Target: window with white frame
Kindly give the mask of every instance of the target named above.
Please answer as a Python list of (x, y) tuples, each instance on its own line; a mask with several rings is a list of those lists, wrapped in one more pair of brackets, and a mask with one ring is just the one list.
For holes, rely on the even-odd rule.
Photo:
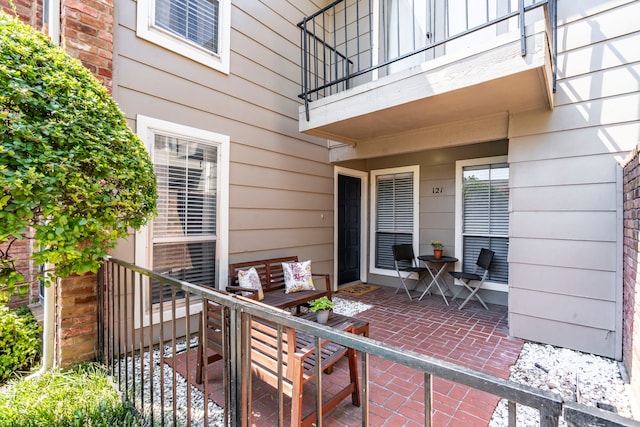
[(457, 256), (462, 259), (462, 271), (473, 272), (477, 258), (481, 248), (486, 248), (495, 252), (488, 279), (490, 282), (508, 284), (509, 208), (509, 166), (506, 162), (506, 156), (462, 161), (457, 162), (457, 213), (459, 218), (456, 222), (456, 234), (457, 238), (456, 247)]
[[(193, 284), (216, 288), (220, 274), (215, 267), (220, 264), (221, 252), (226, 262), (226, 242), (220, 242), (221, 231), (225, 228), (220, 223), (221, 204), (220, 189), (223, 184), (221, 173), (228, 156), (228, 137), (214, 133), (139, 116), (138, 121), (138, 133), (146, 142), (153, 161), (157, 185), (157, 215), (140, 236), (147, 243), (137, 245), (137, 251), (146, 248), (146, 252), (136, 252), (136, 264), (143, 265), (150, 269)], [(153, 286), (150, 298), (152, 305), (168, 299), (171, 295), (171, 287), (163, 286), (162, 296), (158, 286)]]
[(392, 246), (396, 244), (404, 244), (408, 243), (417, 246), (418, 238), (418, 198), (419, 166), (414, 166), (371, 171), (372, 214), (371, 259), (372, 272), (380, 274), (389, 274), (389, 270), (394, 270)]
[(229, 39), (230, 27), (229, 10), (231, 0), (138, 0), (137, 23), (137, 35), (140, 37), (225, 73), (229, 73)]

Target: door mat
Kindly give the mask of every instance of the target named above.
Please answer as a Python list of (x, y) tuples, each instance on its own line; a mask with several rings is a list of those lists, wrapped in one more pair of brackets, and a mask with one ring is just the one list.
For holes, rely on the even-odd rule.
[(376, 290), (382, 286), (359, 283), (354, 285), (349, 286), (339, 289), (338, 292), (348, 294), (354, 296), (360, 296)]

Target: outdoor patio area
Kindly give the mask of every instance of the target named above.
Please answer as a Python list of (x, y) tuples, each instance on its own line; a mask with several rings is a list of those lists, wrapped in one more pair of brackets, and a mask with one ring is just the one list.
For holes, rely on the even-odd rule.
[[(396, 294), (394, 289), (382, 287), (375, 291), (359, 296), (339, 292), (334, 294), (337, 298), (362, 302), (373, 307), (353, 316), (370, 322), (370, 338), (503, 378), (509, 378), (509, 367), (515, 363), (523, 345), (522, 340), (510, 338), (507, 334), (507, 307), (491, 305), (489, 312), (476, 302), (471, 302), (462, 310), (458, 310), (459, 299), (447, 306), (439, 295), (427, 296), (420, 302), (415, 297), (411, 302), (403, 291)], [(377, 426), (424, 426), (424, 404), (423, 375), (409, 368), (371, 356), (369, 392), (370, 417), (369, 424)], [(436, 426), (452, 426), (487, 425), (498, 401), (496, 397), (439, 379), (434, 377), (433, 421)], [(253, 381), (253, 426), (277, 426), (277, 397), (274, 389), (258, 380)], [(361, 409), (352, 405), (350, 399), (346, 399), (324, 418), (325, 425), (355, 426), (361, 424)], [(212, 363), (209, 368), (209, 383), (210, 397), (217, 401), (222, 397), (214, 394), (220, 387), (220, 363)], [(333, 374), (324, 376), (324, 387), (347, 376), (347, 360), (342, 360)], [(313, 408), (313, 385), (309, 385), (309, 392), (305, 394), (305, 413)], [(285, 399), (285, 415), (288, 420), (290, 399)]]

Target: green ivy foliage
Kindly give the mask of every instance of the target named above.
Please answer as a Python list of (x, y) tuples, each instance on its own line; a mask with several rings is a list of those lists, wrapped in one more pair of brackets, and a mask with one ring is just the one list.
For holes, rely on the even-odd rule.
[(81, 364), (70, 370), (50, 370), (35, 378), (12, 381), (0, 389), (0, 427), (133, 427), (143, 425), (141, 419), (137, 418), (120, 396), (105, 370), (96, 364)]
[[(0, 11), (0, 243), (22, 238), (29, 226), (35, 230), (35, 246), (41, 249), (32, 256), (37, 264), (50, 263), (56, 265), (56, 276), (63, 277), (97, 270), (102, 260), (118, 239), (126, 237), (130, 228), (137, 229), (144, 225), (155, 212), (156, 188), (152, 162), (143, 144), (129, 128), (121, 111), (104, 86), (78, 61), (50, 42), (47, 37), (16, 19)], [(13, 289), (24, 277), (13, 268), (15, 261), (10, 254), (0, 253), (0, 284)]]
[(28, 308), (24, 308), (15, 310), (11, 310), (5, 305), (0, 305), (0, 384), (4, 383), (16, 372), (22, 370), (28, 370), (34, 363), (39, 355), (41, 343), (39, 336), (40, 328)]

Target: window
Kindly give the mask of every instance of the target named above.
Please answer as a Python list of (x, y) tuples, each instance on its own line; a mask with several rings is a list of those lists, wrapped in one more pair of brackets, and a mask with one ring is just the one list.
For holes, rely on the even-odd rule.
[(372, 245), (371, 258), (372, 272), (380, 274), (390, 274), (394, 267), (392, 246), (396, 244), (409, 243), (417, 247), (418, 235), (418, 184), (419, 166), (372, 171), (372, 228)]
[(467, 161), (461, 161), (457, 163), (457, 202), (456, 211), (460, 217), (456, 224), (456, 234), (457, 238), (456, 247), (457, 256), (462, 259), (462, 270), (472, 272), (481, 248), (486, 248), (495, 252), (488, 281), (504, 284), (508, 284), (509, 177), (509, 167), (506, 161), (506, 157), (500, 157)]
[(138, 11), (137, 32), (138, 36), (225, 73), (229, 73), (229, 44), (230, 22), (229, 16), (230, 0), (138, 0)]
[[(408, 1), (386, 0), (381, 3), (381, 11), (385, 24), (383, 28), (384, 33), (386, 60), (392, 60), (425, 47), (434, 41), (431, 39), (432, 11), (427, 0), (414, 0)], [(433, 59), (433, 53), (428, 51), (423, 54), (415, 55), (400, 61), (392, 63), (387, 67), (390, 74), (415, 66), (429, 59)]]
[(194, 43), (213, 53), (219, 53), (217, 23), (219, 7), (219, 2), (216, 0), (156, 0), (156, 5), (154, 17), (154, 21), (157, 26)]
[[(220, 279), (226, 277), (226, 272), (217, 271), (216, 267), (226, 264), (226, 222), (220, 221), (228, 216), (220, 214), (227, 209), (228, 203), (225, 190), (228, 153), (228, 137), (221, 135), (140, 116), (138, 120), (138, 133), (146, 142), (153, 161), (157, 184), (157, 215), (140, 237), (146, 244), (136, 244), (136, 264), (145, 266), (150, 269), (194, 284), (216, 288)], [(171, 292), (170, 287), (164, 287), (164, 296), (160, 296), (159, 287), (152, 286), (151, 304), (155, 304), (167, 299)]]

